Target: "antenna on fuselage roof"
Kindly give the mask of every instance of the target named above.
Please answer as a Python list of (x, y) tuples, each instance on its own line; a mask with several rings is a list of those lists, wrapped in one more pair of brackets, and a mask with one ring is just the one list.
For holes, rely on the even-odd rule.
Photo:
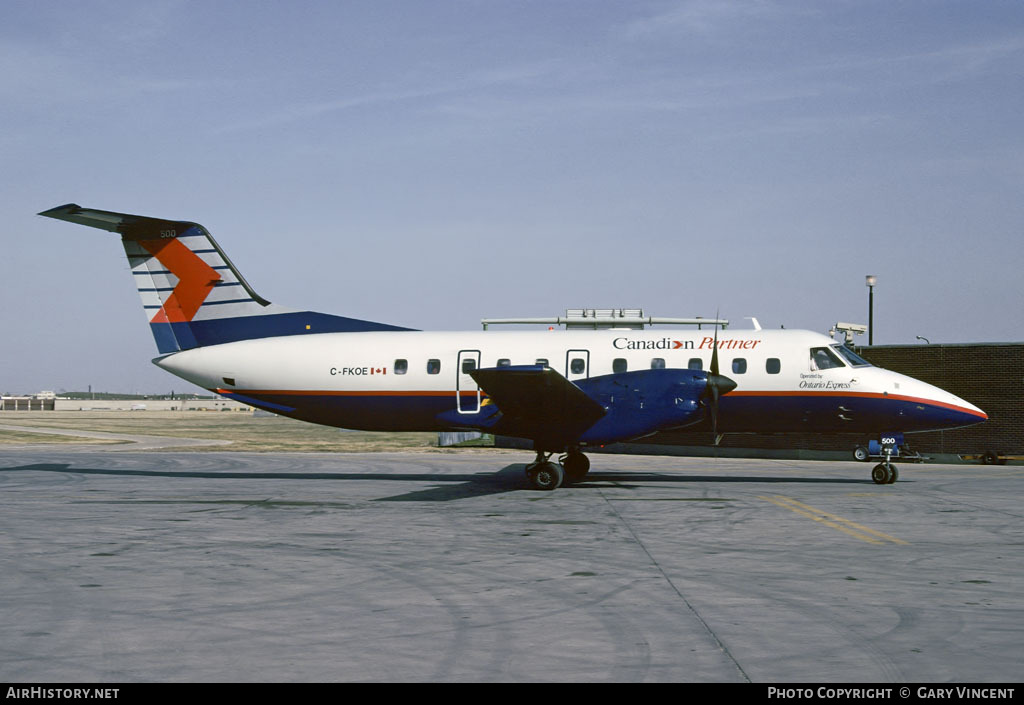
[(564, 325), (566, 330), (593, 330), (616, 329), (642, 330), (649, 325), (695, 325), (700, 329), (705, 325), (712, 325), (726, 329), (730, 321), (718, 318), (705, 318), (701, 317), (685, 318), (644, 316), (643, 309), (618, 308), (616, 309), (567, 309), (565, 316), (549, 318), (507, 318), (481, 319), (482, 329), (487, 330), (490, 325)]

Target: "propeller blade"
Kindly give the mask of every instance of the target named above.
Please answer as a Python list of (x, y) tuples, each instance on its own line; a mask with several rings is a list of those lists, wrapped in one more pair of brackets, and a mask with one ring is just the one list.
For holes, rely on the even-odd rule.
[(714, 335), (712, 359), (711, 360), (711, 374), (716, 377), (719, 376), (718, 348), (717, 343), (718, 325), (717, 320), (719, 316), (716, 312), (716, 319)]
[(711, 386), (710, 389), (712, 402), (710, 407), (712, 426), (712, 435), (713, 445), (717, 446), (718, 444), (717, 424), (718, 410), (719, 392), (717, 386)]
[[(726, 394), (736, 388), (736, 382), (728, 377), (720, 374), (717, 340), (718, 326), (716, 322), (710, 371), (707, 377), (707, 386), (703, 396), (708, 397), (708, 408), (710, 413), (713, 436), (713, 445), (717, 446), (719, 442), (717, 430), (719, 400), (722, 394)], [(716, 314), (716, 321), (719, 315)]]

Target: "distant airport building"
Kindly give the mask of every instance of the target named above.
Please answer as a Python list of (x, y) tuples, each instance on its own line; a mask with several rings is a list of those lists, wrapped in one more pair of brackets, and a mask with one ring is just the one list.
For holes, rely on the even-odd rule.
[(17, 396), (13, 395), (5, 395), (0, 398), (0, 411), (50, 411), (54, 410), (56, 400), (52, 397), (45, 397), (41, 395), (34, 395), (30, 396), (24, 395)]
[(123, 399), (90, 400), (80, 399), (55, 399), (55, 410), (62, 411), (78, 410), (163, 411), (235, 411), (252, 412), (253, 408), (237, 401), (222, 398), (208, 399), (159, 399), (155, 400)]
[(0, 396), (0, 411), (173, 411), (219, 411), (252, 412), (253, 408), (240, 402), (219, 397), (211, 398), (146, 399), (135, 397), (91, 399), (76, 399), (58, 397), (52, 392), (44, 392), (37, 395), (13, 396)]

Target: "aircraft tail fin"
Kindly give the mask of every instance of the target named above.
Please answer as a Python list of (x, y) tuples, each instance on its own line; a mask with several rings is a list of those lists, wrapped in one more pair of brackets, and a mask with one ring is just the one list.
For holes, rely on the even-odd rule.
[(407, 330), (396, 326), (306, 311), (297, 311), (270, 303), (253, 290), (207, 230), (198, 223), (163, 219), (84, 208), (73, 203), (39, 213), (44, 216), (119, 233), (159, 351), (169, 353), (203, 346), (264, 337), (330, 332), (350, 332), (368, 330)]

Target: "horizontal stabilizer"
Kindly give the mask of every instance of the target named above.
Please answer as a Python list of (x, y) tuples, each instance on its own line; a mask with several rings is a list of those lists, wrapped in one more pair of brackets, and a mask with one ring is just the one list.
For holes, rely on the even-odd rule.
[(39, 213), (40, 215), (121, 234), (124, 239), (148, 239), (160, 237), (174, 237), (177, 233), (181, 233), (198, 224), (184, 221), (173, 221), (149, 217), (85, 208), (75, 204), (67, 204)]

